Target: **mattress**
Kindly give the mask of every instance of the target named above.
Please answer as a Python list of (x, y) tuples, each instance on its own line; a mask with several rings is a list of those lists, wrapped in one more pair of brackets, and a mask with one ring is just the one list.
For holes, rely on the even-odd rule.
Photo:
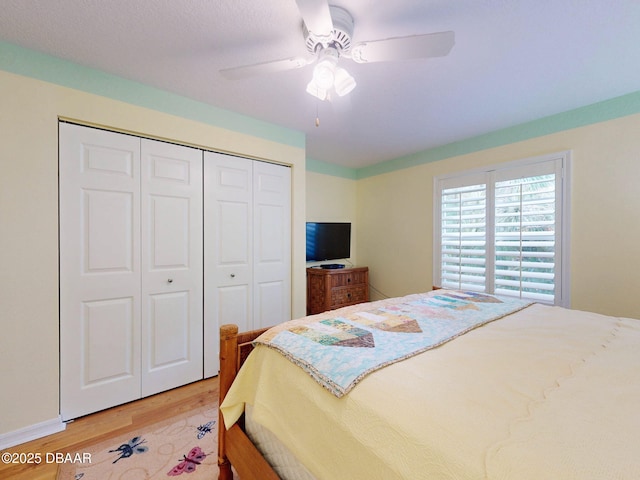
[(310, 375), (272, 348), (259, 345), (250, 355), (221, 406), (227, 428), (235, 422), (247, 404), (253, 406), (253, 419), (272, 433), (317, 480), (343, 478), (355, 479), (430, 478), (457, 480), (554, 478), (588, 480), (640, 478), (640, 443), (637, 438), (640, 427), (640, 321), (535, 304), (518, 312), (475, 329), (443, 345), (385, 367), (366, 376), (348, 394), (338, 398), (320, 386)]
[(276, 436), (263, 426), (253, 420), (252, 409), (251, 405), (247, 405), (245, 411), (245, 430), (249, 438), (278, 475), (283, 480), (317, 480), (313, 476), (288, 448), (280, 442)]

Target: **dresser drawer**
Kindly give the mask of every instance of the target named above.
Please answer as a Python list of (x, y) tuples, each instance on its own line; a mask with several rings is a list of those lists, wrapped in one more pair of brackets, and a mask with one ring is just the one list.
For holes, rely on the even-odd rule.
[(332, 275), (330, 283), (331, 288), (351, 286), (351, 285), (366, 284), (367, 282), (367, 272), (346, 272), (341, 274)]
[(368, 300), (368, 293), (367, 295), (368, 286), (364, 284), (352, 287), (334, 288), (331, 292), (331, 308), (333, 309), (352, 304), (364, 302)]
[(355, 267), (340, 269), (326, 269), (309, 267), (307, 271), (307, 315), (314, 314), (346, 306), (369, 301), (368, 267)]

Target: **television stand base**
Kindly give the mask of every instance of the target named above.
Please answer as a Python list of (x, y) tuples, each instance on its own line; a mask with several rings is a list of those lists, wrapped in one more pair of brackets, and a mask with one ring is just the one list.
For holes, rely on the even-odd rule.
[(333, 263), (335, 264), (323, 264), (322, 263), (321, 268), (326, 269), (340, 269), (345, 267), (345, 265), (343, 264)]

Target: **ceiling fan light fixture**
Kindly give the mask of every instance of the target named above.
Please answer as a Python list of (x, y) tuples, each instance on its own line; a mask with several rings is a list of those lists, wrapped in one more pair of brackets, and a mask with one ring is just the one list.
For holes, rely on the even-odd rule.
[(327, 90), (333, 86), (335, 80), (336, 62), (331, 56), (322, 60), (314, 67), (313, 76), (313, 80), (317, 85), (320, 88)]
[(356, 84), (355, 79), (343, 68), (337, 67), (334, 75), (335, 79), (334, 84), (334, 88), (336, 92), (339, 96), (343, 96), (351, 92), (355, 88)]
[(325, 100), (329, 95), (329, 91), (333, 88), (338, 96), (343, 96), (355, 89), (356, 83), (352, 76), (343, 68), (338, 67), (339, 52), (334, 48), (330, 47), (320, 51), (320, 59), (314, 68), (311, 82), (307, 86), (307, 92), (312, 95), (321, 100)]
[(328, 93), (328, 89), (321, 88), (315, 81), (313, 78), (308, 84), (306, 88), (306, 92), (322, 101), (326, 100)]

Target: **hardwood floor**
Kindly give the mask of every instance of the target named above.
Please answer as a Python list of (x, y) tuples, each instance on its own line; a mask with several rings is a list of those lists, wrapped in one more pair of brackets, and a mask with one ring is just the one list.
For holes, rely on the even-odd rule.
[[(84, 446), (104, 440), (114, 435), (161, 421), (183, 412), (206, 405), (217, 404), (219, 388), (218, 377), (204, 380), (127, 404), (80, 418), (68, 423), (64, 431), (4, 450), (3, 452), (20, 453), (39, 453), (44, 459), (47, 453), (79, 451)], [(0, 462), (0, 478), (16, 480), (56, 480), (57, 464), (43, 462), (38, 465), (8, 465)]]

